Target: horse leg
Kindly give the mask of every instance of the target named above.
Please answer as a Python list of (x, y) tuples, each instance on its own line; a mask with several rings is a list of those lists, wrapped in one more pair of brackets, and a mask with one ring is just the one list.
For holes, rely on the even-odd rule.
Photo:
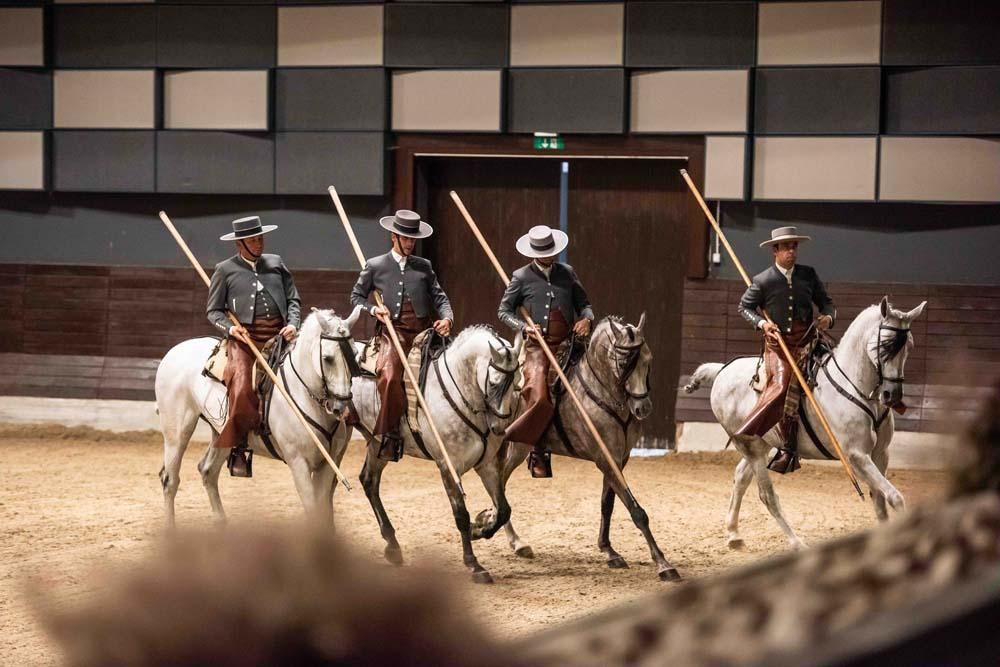
[(606, 555), (608, 568), (619, 569), (627, 568), (628, 564), (623, 557), (614, 550), (610, 543), (610, 523), (614, 507), (615, 492), (609, 483), (606, 475), (603, 479), (603, 486), (601, 500), (601, 522), (597, 546)]
[(201, 476), (203, 485), (209, 498), (212, 510), (217, 523), (222, 524), (226, 522), (226, 516), (219, 492), (218, 482), (220, 473), (225, 461), (225, 452), (214, 446), (219, 434), (213, 430), (213, 438), (198, 464), (197, 469)]
[[(527, 455), (526, 449), (523, 454), (515, 447), (509, 443), (504, 443), (501, 448), (502, 456), (502, 462), (501, 477), (504, 489), (505, 488), (514, 470), (523, 462)], [(509, 545), (517, 556), (533, 560), (534, 556), (533, 548), (522, 540), (513, 526), (511, 519), (504, 524), (504, 529)]]
[(378, 522), (381, 534), (386, 544), (384, 551), (384, 556), (386, 560), (395, 565), (403, 565), (403, 558), (400, 546), (396, 538), (395, 530), (386, 512), (380, 497), (380, 484), (382, 473), (388, 462), (377, 458), (378, 443), (371, 439), (368, 443), (365, 461), (359, 478)]
[(332, 469), (324, 459), (320, 467), (312, 472), (312, 484), (315, 500), (316, 518), (327, 526), (333, 526), (333, 495), (338, 480)]
[(471, 530), (472, 539), (490, 539), (503, 526), (510, 520), (511, 509), (505, 494), (505, 486), (500, 468), (499, 455), (483, 464), (476, 470), (495, 507), (491, 510), (484, 510), (478, 514)]
[(680, 576), (677, 571), (667, 560), (658, 546), (649, 528), (648, 516), (643, 508), (639, 504), (630, 490), (622, 484), (602, 457), (595, 463), (604, 475), (605, 483), (610, 485), (614, 492), (626, 507), (634, 523), (646, 540), (651, 556), (657, 565), (658, 575), (661, 580), (666, 581), (680, 580)]
[(745, 541), (739, 536), (738, 524), (742, 500), (753, 477), (753, 468), (751, 464), (746, 458), (742, 458), (735, 469), (733, 489), (727, 519), (728, 545), (730, 549), (742, 549)]
[(796, 534), (787, 521), (782, 510), (767, 469), (765, 456), (754, 454), (752, 460), (752, 472), (756, 478), (759, 497), (786, 536), (790, 544), (797, 549), (804, 549), (806, 545)]
[[(858, 451), (848, 452), (848, 461), (852, 467), (869, 487), (874, 497), (876, 493), (883, 495), (883, 502), (887, 502), (895, 511), (902, 511), (905, 507), (905, 503), (902, 495), (888, 480), (883, 473), (884, 468), (880, 470), (876, 465), (871, 455)], [(887, 454), (884, 461), (887, 466)]]
[(317, 504), (317, 496), (313, 481), (312, 469), (307, 459), (302, 455), (289, 458), (286, 462), (292, 474), (293, 480), (304, 509), (307, 519), (312, 520), (317, 519), (320, 509)]
[[(876, 435), (876, 442), (875, 447), (872, 452), (872, 460), (883, 477), (886, 475), (889, 460), (888, 449), (888, 443), (892, 436), (892, 431), (890, 430), (886, 437), (882, 432), (886, 426), (883, 423), (883, 427)], [(880, 522), (887, 521), (888, 515), (886, 497), (880, 490), (874, 487), (870, 487), (870, 493), (872, 500), (876, 519)]]
[(470, 517), (461, 491), (452, 478), (450, 473), (446, 466), (439, 464), (439, 470), (452, 508), (455, 522), (461, 536), (463, 551), (463, 563), (472, 571), (472, 578), (475, 583), (493, 583), (493, 579), (489, 572), (479, 563), (472, 548), (472, 539)]
[(173, 528), (175, 524), (175, 499), (180, 480), (180, 468), (182, 459), (197, 424), (198, 414), (185, 409), (183, 413), (173, 415), (174, 419), (169, 419), (165, 413), (161, 413), (161, 429), (164, 439), (163, 465), (159, 474), (164, 496), (166, 527)]

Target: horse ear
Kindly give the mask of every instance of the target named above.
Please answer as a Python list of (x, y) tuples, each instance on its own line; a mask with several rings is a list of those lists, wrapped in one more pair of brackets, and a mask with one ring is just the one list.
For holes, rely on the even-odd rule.
[(888, 317), (890, 308), (887, 296), (883, 296), (883, 298), (879, 304), (881, 316), (884, 319)]
[(641, 334), (643, 331), (646, 320), (646, 313), (647, 312), (643, 311), (640, 317), (639, 322), (636, 328)]
[(353, 310), (351, 314), (344, 322), (344, 323), (349, 333), (357, 321), (360, 315), (361, 309), (362, 311), (362, 306), (358, 305)]
[(319, 312), (320, 309), (314, 306), (313, 306), (309, 309), (314, 313)]
[(927, 303), (926, 299), (925, 301), (921, 302), (917, 307), (905, 314), (903, 319), (909, 322), (915, 319), (920, 316), (924, 309)]
[(619, 341), (623, 339), (625, 334), (624, 329), (613, 319), (608, 319), (609, 323), (612, 330), (615, 336)]

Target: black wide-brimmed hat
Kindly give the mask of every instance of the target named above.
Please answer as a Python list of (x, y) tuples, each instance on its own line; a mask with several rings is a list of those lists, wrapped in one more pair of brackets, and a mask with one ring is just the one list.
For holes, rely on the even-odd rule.
[(760, 247), (772, 246), (782, 242), (791, 241), (807, 241), (812, 239), (809, 236), (799, 235), (795, 226), (786, 226), (772, 230), (770, 239), (760, 243)]
[(433, 234), (433, 228), (427, 223), (421, 220), (420, 215), (412, 210), (397, 210), (395, 215), (382, 217), (379, 222), (382, 227), (389, 231), (404, 237), (419, 239), (428, 237)]
[(262, 225), (259, 216), (249, 216), (232, 221), (233, 232), (221, 236), (220, 240), (226, 241), (246, 239), (273, 231), (279, 227), (276, 225)]
[(530, 258), (547, 258), (559, 255), (568, 245), (568, 236), (565, 232), (542, 225), (532, 227), (532, 228), (516, 242), (516, 247), (519, 253)]

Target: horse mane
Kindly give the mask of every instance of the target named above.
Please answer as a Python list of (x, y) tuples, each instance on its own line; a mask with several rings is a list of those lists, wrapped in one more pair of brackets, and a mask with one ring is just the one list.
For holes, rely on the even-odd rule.
[(487, 333), (506, 344), (507, 342), (496, 330), (494, 327), (488, 324), (474, 324), (464, 328), (453, 340), (451, 345), (456, 346), (465, 343), (467, 340), (483, 333)]

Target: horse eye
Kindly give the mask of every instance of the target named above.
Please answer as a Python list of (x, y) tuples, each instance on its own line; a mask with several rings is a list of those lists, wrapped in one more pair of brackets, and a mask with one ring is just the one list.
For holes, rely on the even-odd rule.
[(323, 358), (324, 363), (328, 364), (332, 364), (334, 361), (334, 357), (331, 355), (324, 355)]

